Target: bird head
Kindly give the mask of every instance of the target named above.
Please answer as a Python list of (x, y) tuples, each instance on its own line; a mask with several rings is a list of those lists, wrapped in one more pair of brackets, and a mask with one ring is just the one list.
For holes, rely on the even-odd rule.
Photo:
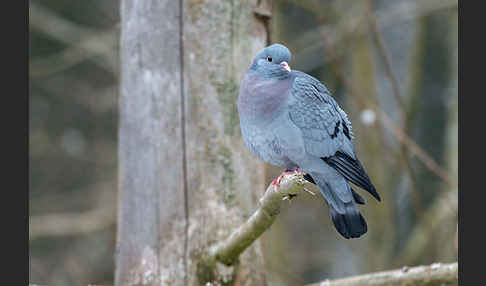
[(255, 58), (252, 65), (250, 69), (255, 71), (266, 77), (287, 77), (291, 70), (288, 63), (290, 62), (291, 58), (291, 54), (288, 48), (280, 44), (274, 44), (264, 48)]

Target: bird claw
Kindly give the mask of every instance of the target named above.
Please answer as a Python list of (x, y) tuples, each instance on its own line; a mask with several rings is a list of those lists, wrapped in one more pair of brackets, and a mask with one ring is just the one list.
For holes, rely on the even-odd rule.
[(278, 177), (273, 180), (271, 184), (275, 186), (275, 191), (278, 191), (280, 182), (285, 175), (298, 173), (300, 172), (300, 168), (296, 168), (295, 170), (287, 170), (281, 173)]

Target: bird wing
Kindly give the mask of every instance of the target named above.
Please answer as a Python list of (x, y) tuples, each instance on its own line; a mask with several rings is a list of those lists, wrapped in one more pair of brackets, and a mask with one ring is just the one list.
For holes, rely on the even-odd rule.
[(354, 158), (352, 126), (345, 113), (334, 100), (325, 86), (313, 77), (304, 73), (296, 71), (294, 81), (291, 88), (291, 102), (289, 102), (289, 115), (292, 122), (301, 130), (306, 150), (309, 154), (320, 157), (328, 157), (333, 155), (338, 151), (343, 151)]
[(291, 120), (301, 131), (306, 152), (311, 155), (316, 156), (320, 158), (348, 180), (372, 194), (380, 202), (380, 198), (364, 169), (354, 153), (353, 136), (351, 123), (346, 114), (339, 106), (325, 86), (320, 81), (305, 73), (296, 71), (294, 74), (295, 78), (291, 88), (291, 99), (289, 102), (289, 116)]

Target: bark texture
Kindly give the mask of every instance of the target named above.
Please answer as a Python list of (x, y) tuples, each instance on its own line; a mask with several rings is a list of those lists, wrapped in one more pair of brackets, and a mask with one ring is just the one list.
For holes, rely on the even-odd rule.
[(215, 242), (223, 240), (249, 217), (264, 189), (263, 164), (249, 153), (241, 138), (236, 107), (240, 79), (249, 66), (254, 55), (267, 44), (267, 30), (263, 11), (269, 11), (268, 1), (161, 1), (149, 0), (121, 1), (121, 72), (119, 150), (119, 205), (115, 285), (200, 285), (209, 281), (230, 285), (265, 285), (262, 253), (258, 242), (249, 247), (231, 267), (219, 266), (212, 271), (198, 267), (200, 259)]
[(374, 273), (333, 280), (327, 280), (317, 283), (309, 285), (307, 286), (393, 286), (429, 286), (452, 285), (457, 284), (458, 278), (458, 262), (447, 264), (436, 263), (426, 266), (419, 266), (410, 268), (404, 267), (401, 269)]

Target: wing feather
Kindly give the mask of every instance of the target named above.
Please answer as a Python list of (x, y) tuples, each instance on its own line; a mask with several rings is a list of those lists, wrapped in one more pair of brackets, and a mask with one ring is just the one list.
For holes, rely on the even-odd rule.
[(332, 156), (340, 150), (354, 157), (354, 148), (352, 144), (352, 128), (347, 116), (334, 100), (325, 86), (316, 79), (304, 73), (296, 72), (296, 76), (292, 85), (292, 101), (289, 107), (289, 114), (290, 118), (295, 125), (299, 127), (303, 134), (306, 151), (315, 156), (324, 157)]
[(348, 181), (352, 182), (370, 193), (379, 201), (380, 198), (364, 169), (354, 153), (353, 137), (351, 124), (346, 114), (339, 106), (330, 94), (326, 87), (313, 77), (304, 73), (299, 72), (295, 72), (295, 78), (291, 89), (292, 101), (289, 107), (289, 116), (293, 123), (301, 130), (306, 151), (313, 156), (317, 156), (338, 172)]

